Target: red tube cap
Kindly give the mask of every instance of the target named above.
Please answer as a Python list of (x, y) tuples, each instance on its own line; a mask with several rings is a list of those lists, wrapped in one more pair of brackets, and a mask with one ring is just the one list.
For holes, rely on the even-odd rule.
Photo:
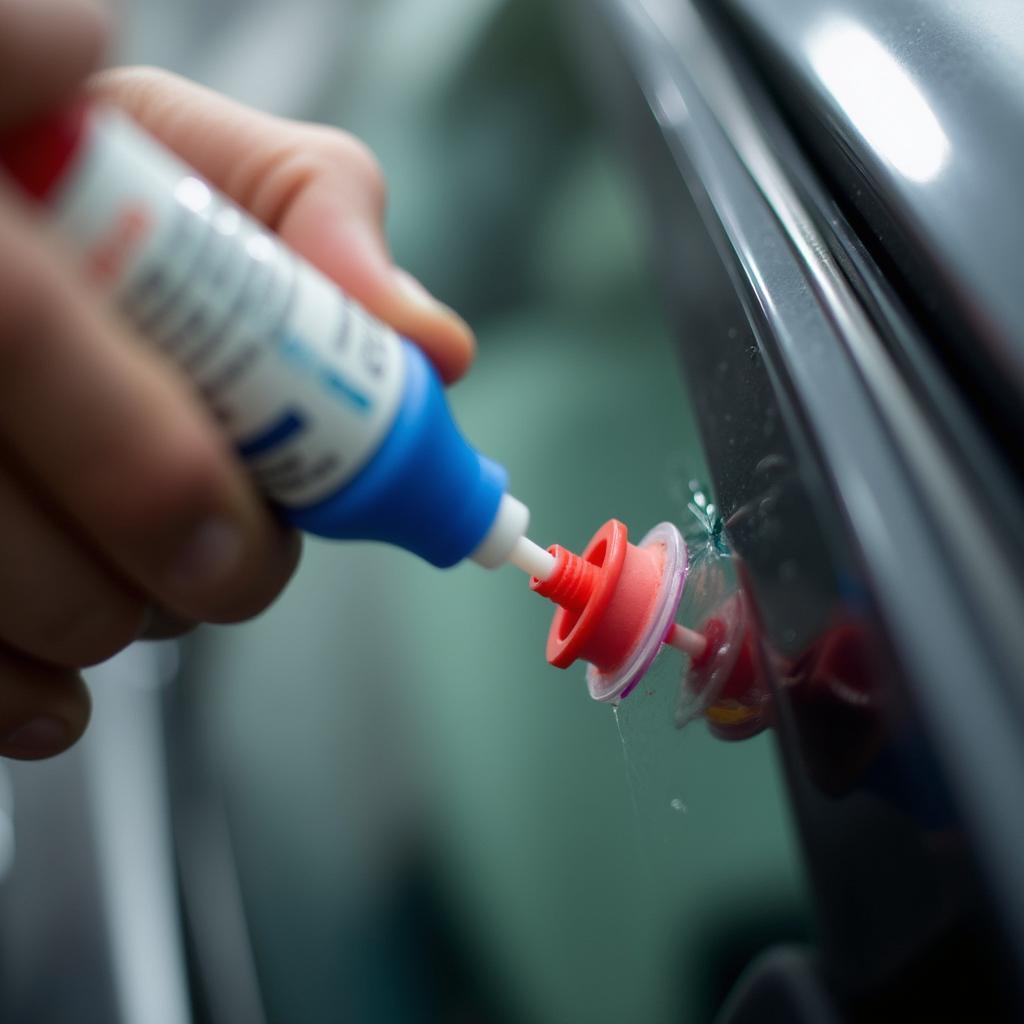
[(0, 143), (0, 165), (32, 198), (42, 201), (46, 199), (64, 174), (76, 152), (82, 135), (87, 109), (86, 102), (80, 101), (6, 133)]

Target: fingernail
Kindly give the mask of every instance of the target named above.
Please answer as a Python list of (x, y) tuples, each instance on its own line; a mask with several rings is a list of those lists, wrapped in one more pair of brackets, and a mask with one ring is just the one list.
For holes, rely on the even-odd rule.
[(29, 759), (42, 757), (62, 749), (66, 743), (68, 735), (67, 725), (61, 720), (50, 716), (43, 716), (32, 719), (17, 728), (0, 742), (4, 756)]
[(170, 573), (169, 583), (175, 590), (190, 591), (213, 585), (223, 579), (235, 566), (242, 550), (242, 537), (240, 531), (230, 522), (221, 518), (213, 518), (200, 525), (183, 546)]

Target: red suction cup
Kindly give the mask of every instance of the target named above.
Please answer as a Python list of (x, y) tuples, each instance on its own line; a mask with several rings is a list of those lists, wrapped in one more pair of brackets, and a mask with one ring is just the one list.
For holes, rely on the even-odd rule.
[(560, 606), (554, 616), (547, 643), (547, 659), (552, 665), (564, 669), (580, 658), (588, 662), (587, 685), (594, 700), (613, 701), (627, 695), (648, 669), (673, 626), (688, 568), (686, 547), (678, 530), (670, 522), (657, 525), (636, 545), (629, 543), (626, 526), (613, 518), (597, 531), (580, 557), (556, 544), (548, 549), (557, 561), (547, 580), (532, 578), (531, 588)]
[(737, 593), (727, 598), (701, 628), (706, 644), (704, 650), (692, 658), (685, 682), (684, 697), (677, 712), (678, 726), (702, 714), (714, 735), (721, 739), (738, 740), (755, 735), (767, 727), (769, 719), (768, 689), (762, 671), (750, 614), (741, 594)]

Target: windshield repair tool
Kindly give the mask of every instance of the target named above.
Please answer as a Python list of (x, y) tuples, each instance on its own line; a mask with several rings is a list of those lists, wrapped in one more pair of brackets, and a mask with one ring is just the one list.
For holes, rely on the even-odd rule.
[(58, 232), (90, 282), (109, 295), (132, 324), (187, 375), (233, 442), (260, 487), (294, 526), (325, 537), (376, 540), (398, 545), (443, 568), (469, 558), (490, 569), (511, 561), (530, 575), (532, 589), (559, 604), (548, 641), (548, 661), (564, 669), (578, 657), (588, 661), (587, 686), (597, 700), (619, 699), (634, 687), (666, 641), (694, 657), (704, 651), (704, 637), (673, 623), (687, 573), (686, 547), (676, 527), (661, 523), (637, 545), (629, 544), (625, 526), (612, 519), (597, 532), (581, 558), (558, 546), (545, 551), (526, 538), (529, 509), (506, 491), (507, 472), (467, 444), (451, 419), (440, 381), (422, 351), (372, 316), (123, 114), (78, 102), (9, 135), (0, 144), (0, 163), (33, 199), (45, 205)]
[(612, 518), (594, 534), (581, 556), (556, 545), (548, 549), (552, 561), (543, 573), (534, 571), (531, 589), (558, 604), (548, 636), (547, 659), (555, 667), (566, 668), (579, 658), (588, 662), (586, 677), (591, 696), (598, 701), (614, 701), (626, 697), (649, 669), (663, 644), (668, 644), (697, 659), (707, 650), (704, 636), (674, 622), (688, 573), (688, 551), (679, 530), (669, 522), (658, 524), (636, 545), (629, 542), (626, 525)]

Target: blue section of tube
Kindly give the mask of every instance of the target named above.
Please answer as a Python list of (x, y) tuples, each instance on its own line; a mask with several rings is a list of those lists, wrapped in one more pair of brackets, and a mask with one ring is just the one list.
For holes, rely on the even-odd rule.
[(475, 451), (460, 434), (451, 417), (440, 380), (422, 352), (409, 342), (402, 342), (406, 361), (404, 393), (393, 426), (371, 461), (336, 495), (305, 509), (284, 509), (287, 519), (302, 530), (337, 539), (377, 540), (403, 547), (442, 569), (454, 565), (477, 549), (493, 523), (508, 483), (505, 469)]

